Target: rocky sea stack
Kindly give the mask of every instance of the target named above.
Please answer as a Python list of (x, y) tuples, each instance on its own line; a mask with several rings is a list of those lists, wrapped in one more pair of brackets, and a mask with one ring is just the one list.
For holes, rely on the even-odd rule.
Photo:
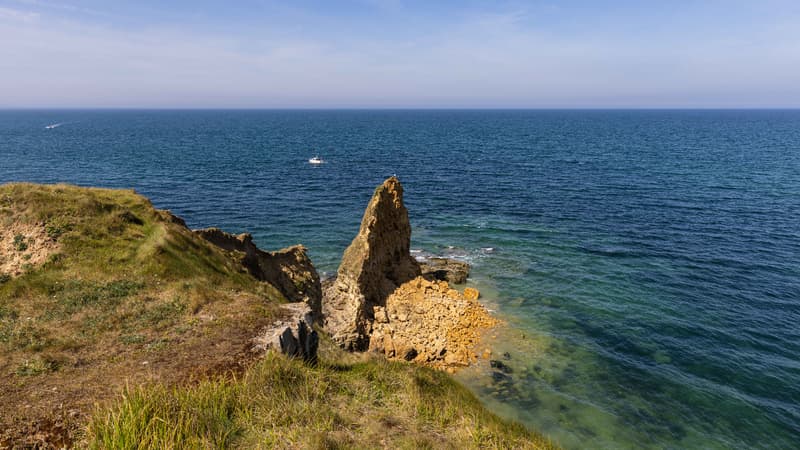
[[(424, 278), (420, 265), (410, 254), (411, 228), (407, 210), (403, 203), (403, 189), (397, 177), (391, 177), (377, 188), (365, 211), (358, 234), (344, 253), (336, 278), (328, 282), (323, 289), (323, 312), (325, 329), (336, 343), (348, 350), (359, 351), (370, 350), (385, 354), (389, 358), (411, 360), (442, 368), (465, 365), (476, 358), (471, 348), (477, 344), (480, 330), (497, 323), (477, 301), (479, 294), (475, 289), (467, 288), (463, 294), (449, 287), (448, 281), (438, 280), (435, 271), (429, 271)], [(461, 267), (463, 274), (457, 278), (459, 282), (464, 282), (469, 269)]]
[(358, 234), (344, 253), (335, 280), (327, 286), (324, 293), (323, 312), (326, 323), (325, 327), (335, 341), (345, 348), (351, 350), (364, 350), (368, 348), (375, 307), (385, 305), (386, 298), (401, 285), (421, 274), (420, 266), (410, 254), (410, 243), (411, 229), (407, 210), (403, 203), (403, 189), (397, 177), (391, 177), (376, 189), (365, 211)]

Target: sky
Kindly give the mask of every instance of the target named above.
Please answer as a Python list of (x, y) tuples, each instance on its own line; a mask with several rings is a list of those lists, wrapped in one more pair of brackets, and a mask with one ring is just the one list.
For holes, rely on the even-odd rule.
[(0, 108), (800, 108), (800, 0), (676, 0), (408, 1), (402, 0), (296, 1), (244, 0), (228, 1), (0, 0)]

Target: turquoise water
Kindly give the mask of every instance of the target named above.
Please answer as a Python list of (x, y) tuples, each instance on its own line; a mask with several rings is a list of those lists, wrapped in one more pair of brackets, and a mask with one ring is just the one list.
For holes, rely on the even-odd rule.
[[(275, 248), (303, 242), (321, 272), (334, 272), (342, 251), (354, 236), (372, 189), (386, 177), (396, 173), (404, 184), (414, 232), (413, 249), (470, 260), (474, 266), (471, 282), (481, 287), (486, 303), (510, 324), (487, 338), (493, 353), (512, 370), (501, 376), (484, 362), (458, 375), (493, 410), (537, 428), (569, 448), (797, 448), (800, 434), (800, 111), (0, 111), (0, 182), (23, 180), (134, 188), (185, 218), (191, 227), (220, 226), (232, 232), (252, 231), (260, 247)], [(318, 154), (328, 162), (319, 166), (308, 165), (307, 158)]]

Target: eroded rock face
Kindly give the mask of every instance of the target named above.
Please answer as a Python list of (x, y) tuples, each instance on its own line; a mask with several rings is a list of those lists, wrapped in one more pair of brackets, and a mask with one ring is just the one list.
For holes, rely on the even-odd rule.
[(384, 306), (388, 296), (404, 283), (420, 275), (420, 266), (410, 254), (410, 243), (411, 229), (407, 211), (403, 203), (403, 189), (397, 178), (391, 177), (376, 189), (365, 211), (358, 234), (346, 250), (334, 281), (325, 289), (323, 307), (326, 329), (337, 343), (348, 350), (366, 350), (369, 345), (369, 338), (374, 317), (374, 308)]
[(307, 326), (315, 320), (314, 315), (308, 305), (298, 302), (281, 305), (283, 318), (273, 323), (260, 334), (253, 339), (253, 350), (259, 352), (269, 350), (279, 351), (290, 357), (300, 358), (311, 364), (316, 364), (318, 359), (319, 337), (316, 331)]
[(422, 274), (426, 279), (433, 280), (447, 281), (448, 283), (459, 284), (465, 283), (470, 271), (470, 266), (468, 263), (447, 258), (434, 257), (428, 259), (420, 264)]
[(280, 291), (289, 302), (303, 302), (309, 306), (316, 320), (321, 317), (321, 310), (322, 292), (319, 276), (307, 255), (305, 247), (298, 245), (274, 252), (266, 252), (257, 248), (253, 242), (250, 234), (246, 233), (238, 235), (229, 234), (217, 228), (195, 230), (193, 232), (215, 245), (227, 251), (243, 253), (241, 261), (244, 267), (257, 279), (268, 282)]

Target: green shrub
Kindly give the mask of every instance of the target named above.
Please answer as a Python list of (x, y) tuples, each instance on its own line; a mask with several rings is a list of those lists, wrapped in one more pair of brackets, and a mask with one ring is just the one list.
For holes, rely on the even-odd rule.
[(15, 373), (19, 376), (34, 376), (55, 371), (59, 369), (60, 363), (52, 358), (41, 357), (37, 357), (30, 360), (26, 360), (18, 366)]
[(45, 230), (47, 234), (51, 239), (55, 240), (65, 233), (71, 230), (72, 226), (65, 218), (61, 217), (55, 217), (48, 220), (45, 226)]
[(119, 337), (120, 342), (127, 345), (131, 345), (144, 343), (146, 339), (145, 336), (137, 334), (130, 335), (123, 335)]
[(13, 246), (16, 250), (21, 252), (27, 250), (29, 245), (25, 242), (25, 238), (22, 234), (18, 234), (14, 236), (13, 242)]

